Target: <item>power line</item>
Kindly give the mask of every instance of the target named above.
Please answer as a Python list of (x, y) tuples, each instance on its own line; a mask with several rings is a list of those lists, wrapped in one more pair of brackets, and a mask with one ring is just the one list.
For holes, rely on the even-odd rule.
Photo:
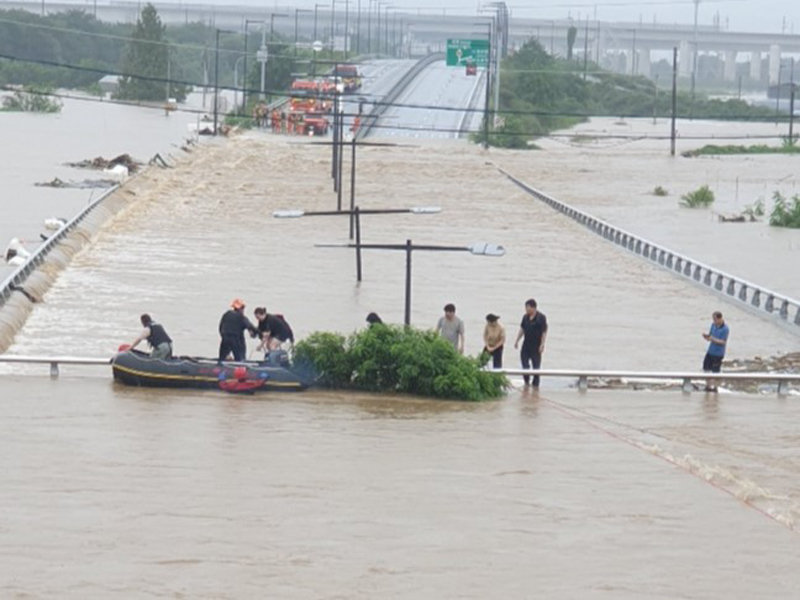
[[(0, 53), (0, 58), (29, 63), (39, 64), (97, 74), (110, 75), (160, 83), (168, 83), (193, 87), (206, 87), (204, 83), (185, 80), (134, 74), (82, 66), (59, 63), (44, 60), (26, 59)], [(651, 110), (644, 114), (619, 112), (595, 113), (572, 111), (534, 110), (502, 110), (501, 113), (506, 116), (519, 116), (586, 119), (594, 117), (636, 118), (652, 118), (653, 114)], [(412, 110), (468, 113), (483, 113), (483, 109), (425, 104), (426, 105), (373, 100), (368, 103), (378, 107), (397, 108)], [(710, 114), (702, 117), (706, 120), (756, 122), (773, 122), (777, 119), (774, 114), (766, 115), (721, 115)], [(289, 97), (293, 95), (292, 90), (265, 90), (270, 96)], [(240, 91), (244, 88), (219, 85), (219, 90)], [(244, 87), (246, 94), (259, 94), (260, 90)], [(791, 115), (781, 115), (777, 120), (784, 121), (789, 119)], [(656, 117), (664, 118), (669, 115), (656, 113)], [(57, 95), (51, 92), (40, 92), (44, 95)], [(686, 118), (691, 115), (678, 115), (679, 118)], [(6, 90), (15, 90), (6, 86)]]
[[(569, 139), (580, 138), (590, 140), (614, 140), (627, 141), (650, 140), (670, 140), (670, 134), (619, 134), (578, 132), (556, 133), (543, 133), (539, 131), (512, 131), (496, 130), (489, 135), (496, 138), (523, 137), (532, 139)], [(391, 131), (398, 131), (410, 133), (459, 134), (482, 134), (482, 129), (465, 130), (453, 127), (419, 127), (407, 125), (382, 124), (379, 120), (372, 129)], [(33, 91), (27, 92), (43, 96), (103, 104), (112, 104), (137, 107), (161, 111), (164, 107), (160, 104), (129, 102), (131, 101), (114, 100), (85, 96), (78, 96), (55, 92)], [(707, 136), (709, 135), (680, 136), (680, 140), (758, 141), (762, 140), (781, 139), (786, 137), (777, 133), (766, 135), (747, 135)], [(181, 107), (175, 112), (198, 115), (207, 114), (207, 110), (199, 108)], [(238, 118), (250, 121), (256, 120), (248, 115), (234, 115)], [(1, 89), (9, 91), (17, 91), (4, 85)], [(581, 143), (581, 147), (590, 148), (590, 146)], [(355, 117), (357, 113), (344, 114)], [(600, 118), (605, 115), (593, 115)], [(635, 117), (644, 119), (649, 117)]]

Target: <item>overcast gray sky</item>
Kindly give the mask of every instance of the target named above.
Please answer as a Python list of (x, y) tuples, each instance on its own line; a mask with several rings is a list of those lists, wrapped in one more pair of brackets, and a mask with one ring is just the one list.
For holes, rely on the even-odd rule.
[[(609, 20), (636, 22), (648, 22), (692, 24), (694, 17), (694, 0), (643, 0), (639, 1), (621, 0), (594, 1), (590, 0), (506, 0), (513, 16), (547, 18), (573, 18)], [(800, 0), (701, 0), (699, 7), (699, 24), (711, 26), (714, 22), (715, 15), (719, 15), (720, 27), (736, 31), (753, 31), (800, 34)], [(428, 13), (445, 11), (454, 13), (475, 14), (480, 6), (487, 3), (474, 0), (381, 0), (382, 5), (389, 3), (394, 7)], [(305, 8), (313, 8), (321, 0), (260, 0), (189, 0), (193, 3), (234, 5), (251, 4), (270, 7), (285, 7), (289, 5)], [(374, 11), (375, 1), (360, 0), (363, 12), (371, 3)], [(348, 0), (351, 10), (356, 8), (359, 0)], [(343, 9), (344, 0), (336, 0), (337, 10)], [(177, 0), (156, 0), (157, 3)]]

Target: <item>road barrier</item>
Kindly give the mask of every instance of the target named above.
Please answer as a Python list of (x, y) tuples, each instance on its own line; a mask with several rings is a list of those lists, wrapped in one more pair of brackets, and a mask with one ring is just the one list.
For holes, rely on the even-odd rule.
[(102, 193), (98, 198), (88, 205), (62, 227), (39, 246), (31, 255), (25, 263), (21, 265), (6, 278), (0, 285), (0, 308), (2, 308), (15, 291), (27, 295), (22, 286), (28, 278), (38, 267), (44, 263), (50, 253), (71, 233), (83, 222), (86, 217), (90, 214), (111, 194), (118, 189), (119, 185), (115, 185)]
[(578, 380), (578, 389), (583, 390), (588, 389), (588, 378), (680, 381), (684, 392), (688, 393), (692, 391), (692, 381), (712, 381), (717, 382), (724, 381), (777, 383), (777, 393), (784, 396), (787, 392), (790, 384), (800, 384), (800, 374), (773, 372), (746, 373), (742, 372), (727, 373), (639, 371), (577, 370), (542, 369), (490, 369), (490, 371), (510, 375), (518, 375), (573, 378)]
[(484, 94), (485, 89), (480, 83), (487, 79), (488, 69), (484, 69), (480, 74), (470, 97), (467, 107), (459, 122), (457, 137), (462, 137), (472, 132), (467, 128), (467, 124), (471, 119), (474, 112), (478, 110), (478, 106)]
[(705, 287), (718, 292), (726, 298), (746, 305), (762, 314), (766, 314), (783, 322), (797, 326), (789, 329), (800, 334), (800, 301), (778, 293), (685, 256), (635, 235), (553, 198), (520, 180), (501, 168), (497, 169), (525, 191), (576, 221), (601, 237), (670, 271)]
[[(800, 374), (773, 372), (751, 372), (715, 373), (644, 371), (626, 371), (559, 369), (507, 369), (487, 369), (487, 371), (509, 375), (521, 375), (577, 379), (579, 389), (585, 391), (588, 387), (588, 378), (640, 380), (656, 380), (681, 381), (684, 393), (692, 391), (692, 381), (724, 381), (777, 383), (777, 393), (782, 396), (787, 393), (791, 384), (800, 385)], [(49, 364), (51, 377), (56, 378), (60, 375), (59, 366), (64, 364), (83, 366), (111, 365), (111, 358), (55, 356), (38, 356), (4, 355), (0, 354), (0, 362), (34, 364)]]
[(35, 356), (0, 355), (0, 362), (14, 363), (43, 364), (50, 364), (50, 376), (56, 379), (59, 375), (59, 365), (64, 364), (87, 366), (92, 365), (111, 365), (111, 358), (64, 357), (55, 356), (51, 357)]

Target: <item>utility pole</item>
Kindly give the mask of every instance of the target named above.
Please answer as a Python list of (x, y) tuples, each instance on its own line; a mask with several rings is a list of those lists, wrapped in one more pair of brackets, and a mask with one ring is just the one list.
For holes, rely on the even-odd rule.
[(489, 46), (489, 56), (487, 56), (486, 73), (486, 82), (484, 112), (483, 118), (484, 140), (483, 145), (484, 149), (488, 149), (489, 145), (489, 105), (491, 89), (491, 63), (492, 31), (491, 24), (489, 24), (488, 40)]
[(216, 29), (215, 40), (215, 64), (214, 87), (214, 132), (215, 137), (218, 133), (218, 106), (219, 84), (219, 38), (221, 31), (220, 29)]
[(361, 0), (357, 0), (357, 7), (356, 30), (356, 54), (360, 54), (361, 34)]
[(585, 22), (584, 41), (584, 54), (583, 77), (584, 82), (587, 76), (588, 56), (588, 40), (589, 26), (588, 15)]
[(693, 112), (695, 97), (695, 91), (697, 74), (698, 54), (698, 13), (700, 0), (694, 0), (694, 41), (693, 58), (691, 78), (691, 99), (692, 105), (691, 109), (693, 114)]
[(794, 56), (791, 59), (790, 89), (789, 125), (789, 144), (792, 145), (794, 144), (793, 130), (794, 110), (795, 95), (794, 72)]
[(348, 57), (349, 37), (349, 0), (345, 0), (345, 12), (344, 35), (344, 58), (346, 61)]
[(678, 47), (673, 47), (673, 62), (672, 85), (672, 97), (671, 128), (671, 156), (675, 156), (676, 146), (676, 123), (677, 101), (677, 67)]

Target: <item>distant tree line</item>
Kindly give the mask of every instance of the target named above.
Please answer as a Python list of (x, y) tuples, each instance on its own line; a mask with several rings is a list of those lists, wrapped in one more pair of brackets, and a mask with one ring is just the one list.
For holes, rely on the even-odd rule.
[[(19, 85), (55, 88), (85, 89), (97, 86), (97, 82), (106, 74), (122, 75), (119, 97), (134, 100), (162, 100), (169, 96), (181, 100), (192, 86), (214, 85), (216, 29), (199, 23), (168, 27), (162, 23), (155, 8), (147, 3), (142, 9), (136, 24), (113, 24), (99, 21), (80, 9), (40, 16), (23, 10), (0, 10), (0, 85)], [(224, 33), (219, 39), (219, 85), (232, 88), (234, 81), (234, 69), (239, 68), (238, 88), (244, 84), (243, 62), (244, 38), (242, 34)], [(290, 87), (293, 60), (287, 47), (276, 37), (275, 43), (270, 45), (270, 58), (265, 85), (267, 90), (286, 90)], [(260, 44), (260, 33), (252, 33), (248, 42), (247, 89), (260, 89), (260, 65), (254, 59), (255, 50)], [(298, 60), (311, 51), (300, 50)]]
[[(566, 128), (586, 120), (590, 116), (643, 117), (671, 115), (671, 92), (657, 88), (654, 82), (642, 76), (628, 76), (605, 71), (592, 63), (587, 64), (587, 72), (583, 73), (583, 64), (551, 56), (536, 40), (530, 40), (502, 62), (499, 114), (503, 117), (501, 125), (490, 133), (490, 143), (499, 146), (522, 148), (528, 147), (532, 138), (545, 135), (554, 130)], [(698, 95), (693, 101), (689, 93), (679, 91), (677, 97), (677, 113), (679, 117), (726, 119), (759, 119), (774, 118), (774, 111), (768, 108), (752, 106), (741, 100), (710, 100)], [(482, 141), (483, 133), (475, 136)]]

